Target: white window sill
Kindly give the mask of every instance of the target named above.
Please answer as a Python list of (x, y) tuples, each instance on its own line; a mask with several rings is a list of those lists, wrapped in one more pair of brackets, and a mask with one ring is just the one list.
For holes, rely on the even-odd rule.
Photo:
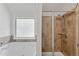
[(36, 40), (36, 38), (34, 37), (14, 37), (14, 40)]

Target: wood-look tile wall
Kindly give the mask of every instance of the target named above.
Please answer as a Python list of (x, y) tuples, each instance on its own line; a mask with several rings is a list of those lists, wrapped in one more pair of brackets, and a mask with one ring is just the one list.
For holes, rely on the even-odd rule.
[(63, 26), (62, 21), (63, 21), (62, 16), (56, 16), (55, 19), (55, 34), (54, 47), (54, 51), (56, 52), (60, 52), (61, 50), (61, 45), (62, 33), (62, 24)]
[(76, 55), (78, 55), (79, 57), (79, 2), (76, 9)]
[(66, 55), (70, 56), (75, 55), (75, 48), (76, 34), (76, 30), (75, 32), (76, 28), (75, 25), (76, 25), (75, 21), (76, 23), (76, 17), (75, 12), (70, 12), (65, 14), (64, 13), (64, 18), (65, 30), (65, 34), (64, 32), (65, 37), (66, 38), (62, 39), (62, 49), (63, 51), (62, 52)]
[(52, 16), (43, 16), (42, 19), (42, 43), (43, 41), (42, 46), (42, 51), (45, 52), (52, 52)]
[(66, 12), (68, 13), (64, 14), (64, 17), (60, 16), (56, 16), (55, 19), (55, 39), (54, 43), (55, 41), (55, 46), (54, 51), (57, 52), (57, 51), (60, 52), (60, 51), (64, 53), (62, 54), (69, 56), (76, 55), (76, 13), (74, 12)]

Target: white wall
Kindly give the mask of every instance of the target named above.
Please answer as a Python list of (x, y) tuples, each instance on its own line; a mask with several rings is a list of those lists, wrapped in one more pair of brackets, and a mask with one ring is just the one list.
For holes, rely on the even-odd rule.
[(10, 15), (7, 8), (6, 9), (5, 5), (0, 3), (0, 42), (7, 43), (10, 39)]
[(10, 15), (7, 9), (4, 4), (0, 4), (0, 37), (4, 37), (10, 35)]
[[(42, 27), (42, 4), (12, 4), (8, 5), (10, 9), (10, 12), (12, 12), (11, 19), (11, 34), (14, 35), (15, 35), (15, 19), (18, 18), (34, 18), (36, 22), (36, 29), (35, 27), (36, 31), (35, 29), (37, 37), (37, 41), (36, 42), (32, 42), (32, 43), (36, 43), (36, 49), (37, 47), (36, 51), (37, 55), (39, 55), (40, 57), (41, 53), (41, 49), (42, 51), (41, 46), (41, 41)], [(23, 8), (23, 6), (24, 6), (24, 7)]]

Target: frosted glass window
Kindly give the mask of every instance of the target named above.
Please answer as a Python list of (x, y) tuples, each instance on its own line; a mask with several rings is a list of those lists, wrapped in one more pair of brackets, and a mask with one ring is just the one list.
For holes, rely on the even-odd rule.
[(36, 27), (34, 26), (35, 22), (34, 19), (16, 19), (16, 37), (35, 37), (34, 28)]

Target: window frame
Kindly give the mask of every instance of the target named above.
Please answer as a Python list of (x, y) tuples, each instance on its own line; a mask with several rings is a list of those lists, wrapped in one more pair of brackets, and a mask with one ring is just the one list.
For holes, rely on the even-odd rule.
[[(15, 18), (15, 26), (14, 33), (15, 31), (14, 36), (14, 40), (30, 40), (28, 41), (32, 40), (36, 40), (36, 36), (37, 38), (36, 33), (36, 19), (34, 18)], [(17, 19), (34, 19), (34, 37), (16, 37), (16, 36), (17, 30), (16, 32), (17, 28)]]

